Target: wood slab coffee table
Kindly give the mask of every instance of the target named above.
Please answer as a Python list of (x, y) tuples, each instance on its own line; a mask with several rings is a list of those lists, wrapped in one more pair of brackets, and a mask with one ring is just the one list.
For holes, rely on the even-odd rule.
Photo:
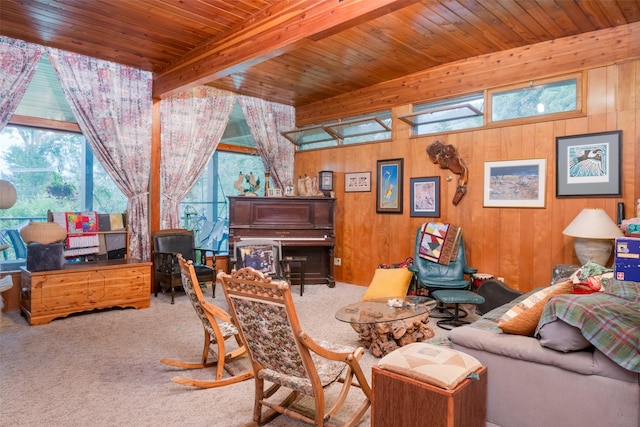
[(342, 308), (336, 312), (335, 316), (338, 320), (349, 323), (358, 334), (364, 346), (368, 348), (371, 354), (377, 357), (381, 357), (396, 349), (409, 343), (422, 341), (435, 335), (428, 322), (430, 312), (437, 303), (433, 298), (418, 296), (409, 296), (404, 298), (395, 299), (398, 306), (389, 305), (390, 298), (366, 301), (360, 301)]

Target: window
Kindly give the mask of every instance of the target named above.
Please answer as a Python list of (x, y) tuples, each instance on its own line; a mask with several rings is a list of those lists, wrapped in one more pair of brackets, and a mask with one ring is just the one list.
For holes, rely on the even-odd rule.
[(392, 116), (390, 110), (355, 117), (345, 118), (335, 121), (322, 124), (311, 125), (303, 128), (282, 132), (282, 135), (296, 145), (298, 150), (305, 150), (351, 144), (387, 140), (391, 139)]
[(233, 186), (237, 181), (240, 172), (247, 174), (252, 173), (261, 183), (261, 190), (264, 191), (264, 165), (260, 157), (255, 155), (217, 150), (212, 157), (206, 169), (189, 193), (180, 203), (181, 215), (183, 219), (183, 227), (194, 231), (197, 247), (206, 248), (216, 250), (218, 254), (228, 254), (228, 235), (229, 221), (228, 196), (235, 196), (241, 193)]
[(581, 89), (582, 74), (576, 74), (568, 77), (543, 80), (536, 82), (531, 81), (527, 84), (498, 89), (489, 91), (489, 97), (491, 104), (491, 121), (495, 122), (564, 113), (580, 112), (582, 108), (581, 101)]
[(484, 95), (479, 93), (432, 103), (421, 104), (414, 106), (414, 113), (399, 117), (399, 119), (404, 121), (412, 126), (414, 135), (422, 135), (478, 127), (484, 125)]
[[(1, 177), (10, 181), (15, 186), (18, 197), (16, 203), (12, 208), (3, 211), (0, 220), (0, 230), (19, 228), (31, 220), (46, 221), (48, 211), (76, 211), (125, 212), (127, 204), (127, 198), (117, 187), (93, 155), (83, 135), (78, 133), (35, 128), (23, 126), (9, 125), (0, 132), (0, 163)], [(16, 249), (13, 244), (3, 240), (2, 244), (10, 244), (10, 249), (1, 255), (5, 259), (14, 259)], [(6, 237), (4, 232), (0, 236)]]

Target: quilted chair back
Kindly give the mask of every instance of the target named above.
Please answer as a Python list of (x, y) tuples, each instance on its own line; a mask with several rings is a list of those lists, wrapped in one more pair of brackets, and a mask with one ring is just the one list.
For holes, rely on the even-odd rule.
[[(272, 282), (270, 278), (249, 267), (233, 273), (234, 279), (223, 285), (227, 296), (229, 305), (236, 318), (252, 360), (261, 369), (266, 369), (302, 378), (308, 377), (301, 354), (296, 342), (296, 335), (300, 329), (297, 315), (287, 309), (285, 300), (289, 299), (292, 307), (293, 305), (289, 285), (285, 282), (278, 281)], [(308, 350), (303, 349), (309, 357)]]
[[(201, 301), (205, 300), (196, 277), (192, 263), (185, 260), (180, 252), (178, 257), (183, 287), (188, 298), (206, 330), (211, 334), (214, 342), (216, 336), (213, 327), (202, 306)], [(196, 280), (194, 284), (194, 279)]]
[(416, 233), (414, 252), (414, 270), (417, 271), (417, 277), (418, 283), (424, 286), (431, 283), (435, 287), (446, 289), (451, 288), (455, 289), (468, 287), (470, 281), (464, 280), (465, 269), (467, 265), (465, 253), (464, 240), (462, 236), (460, 237), (459, 244), (455, 260), (450, 262), (447, 266), (422, 258), (419, 254), (420, 248), (421, 228), (419, 227)]

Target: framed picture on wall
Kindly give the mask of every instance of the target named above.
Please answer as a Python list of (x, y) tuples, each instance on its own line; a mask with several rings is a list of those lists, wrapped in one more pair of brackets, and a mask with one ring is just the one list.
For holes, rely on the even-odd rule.
[(396, 158), (398, 159), (378, 160), (377, 164), (376, 203), (376, 213), (402, 213), (403, 209), (403, 158)]
[(357, 172), (355, 173), (345, 173), (345, 192), (371, 192), (371, 172)]
[(546, 172), (546, 159), (530, 159), (526, 160), (504, 161), (485, 162), (484, 173), (484, 207), (494, 207), (543, 208), (545, 204)]
[(622, 131), (611, 131), (598, 133), (558, 137), (556, 139), (556, 159), (557, 163), (556, 188), (556, 197), (567, 197), (571, 196), (586, 197), (621, 196), (621, 143)]
[(411, 211), (410, 216), (415, 217), (440, 217), (440, 177), (435, 177), (410, 178), (410, 189)]

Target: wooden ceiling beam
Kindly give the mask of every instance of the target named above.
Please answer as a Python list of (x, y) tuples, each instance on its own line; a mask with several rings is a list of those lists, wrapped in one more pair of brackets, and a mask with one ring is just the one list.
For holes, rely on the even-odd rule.
[(248, 21), (231, 30), (224, 36), (211, 40), (196, 48), (155, 76), (153, 87), (153, 94), (155, 98), (167, 97), (177, 92), (227, 76), (232, 73), (244, 70), (254, 65), (289, 51), (303, 44), (312, 42), (368, 20), (376, 18), (418, 2), (418, 0), (291, 0), (276, 3)]

